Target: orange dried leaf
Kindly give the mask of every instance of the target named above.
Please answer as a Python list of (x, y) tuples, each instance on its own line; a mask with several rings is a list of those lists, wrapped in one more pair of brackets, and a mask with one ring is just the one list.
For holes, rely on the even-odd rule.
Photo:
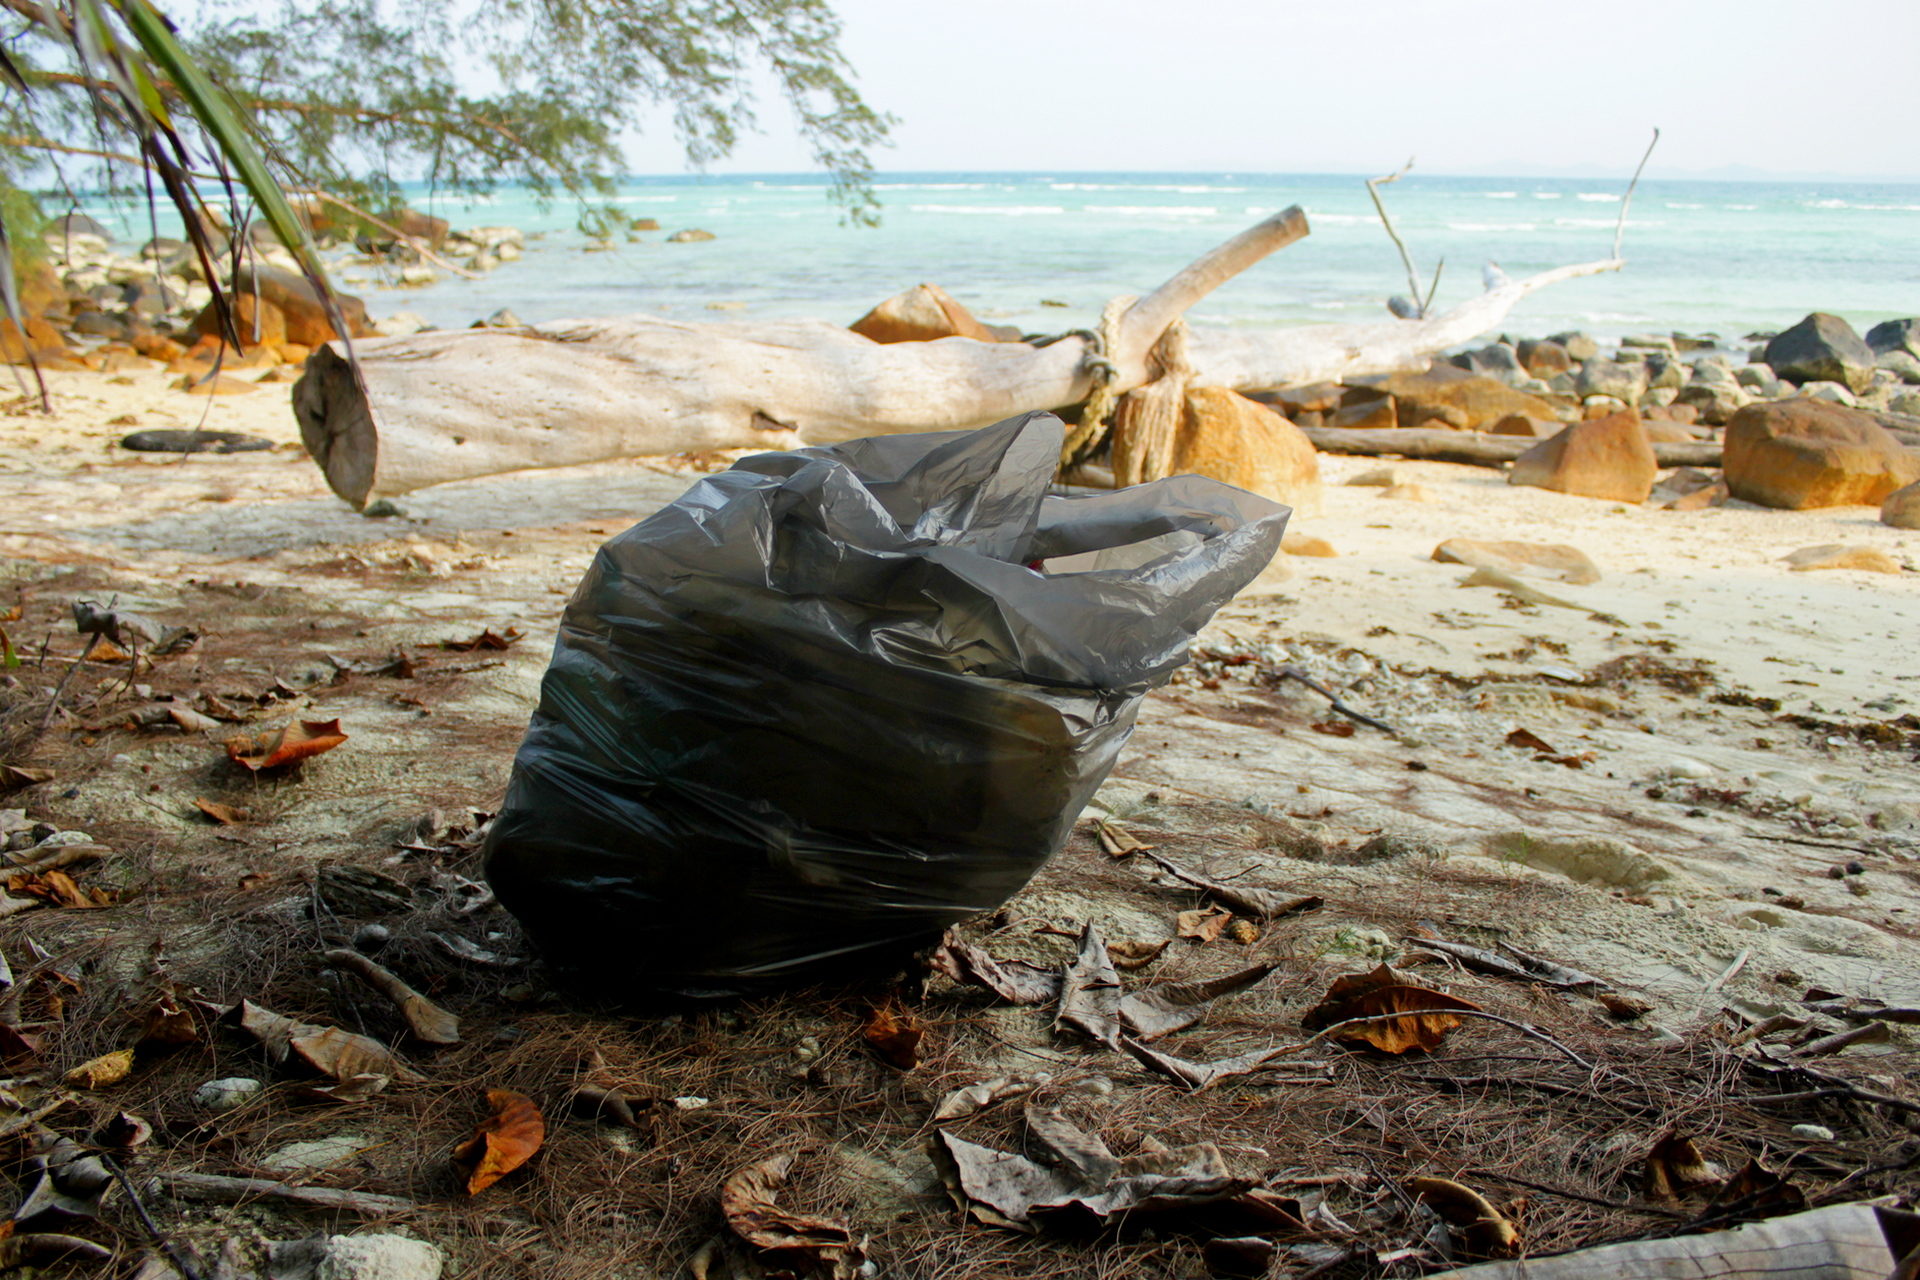
[(495, 633), (489, 628), (470, 638), (463, 640), (450, 640), (439, 642), (443, 649), (458, 652), (471, 652), (479, 650), (501, 651), (509, 648), (523, 638), (523, 634), (517, 628), (508, 627), (501, 633)]
[(1555, 748), (1524, 727), (1515, 729), (1506, 736), (1506, 745), (1549, 755), (1555, 754)]
[(1216, 942), (1234, 918), (1232, 913), (1217, 906), (1209, 906), (1203, 909), (1190, 910), (1179, 913), (1176, 920), (1178, 935), (1205, 943)]
[(1146, 844), (1134, 837), (1120, 822), (1102, 817), (1096, 824), (1096, 838), (1103, 852), (1117, 859), (1124, 858), (1139, 850), (1154, 847)]
[(509, 1090), (489, 1089), (486, 1094), (490, 1115), (481, 1123), (473, 1136), (455, 1150), (455, 1162), (471, 1167), (467, 1184), (468, 1194), (477, 1194), (529, 1160), (543, 1145), (545, 1133), (544, 1121), (537, 1106), (526, 1096)]
[(107, 1087), (124, 1080), (131, 1072), (134, 1058), (133, 1050), (125, 1049), (97, 1057), (67, 1072), (64, 1077), (65, 1083), (79, 1088), (96, 1089)]
[(862, 1037), (870, 1049), (885, 1062), (903, 1071), (913, 1069), (920, 1062), (918, 1051), (926, 1030), (926, 1026), (910, 1013), (891, 1002), (874, 1009), (862, 1028)]
[(196, 799), (194, 803), (197, 809), (218, 824), (224, 826), (234, 825), (246, 821), (247, 813), (246, 809), (204, 799)]
[(252, 771), (280, 767), (324, 753), (346, 741), (348, 737), (341, 729), (338, 719), (326, 722), (299, 721), (291, 723), (276, 732), (258, 735), (239, 735), (226, 740), (225, 746), (230, 759)]
[(42, 1037), (36, 1034), (24, 1032), (10, 1025), (0, 1022), (0, 1064), (10, 1068), (16, 1068), (37, 1058), (43, 1048)]
[(786, 1268), (788, 1259), (804, 1260), (815, 1271), (825, 1272), (837, 1278), (857, 1275), (865, 1256), (862, 1244), (856, 1241), (848, 1222), (786, 1209), (775, 1203), (780, 1189), (785, 1184), (794, 1158), (792, 1154), (782, 1154), (736, 1170), (723, 1184), (720, 1195), (721, 1212), (730, 1229), (746, 1243), (775, 1255)]
[(1390, 1054), (1437, 1048), (1446, 1033), (1462, 1021), (1446, 1010), (1479, 1011), (1477, 1006), (1449, 994), (1409, 983), (1384, 963), (1371, 973), (1346, 975), (1333, 982), (1322, 1002), (1303, 1016), (1302, 1027), (1315, 1032), (1354, 1019), (1375, 1018), (1333, 1031), (1333, 1039), (1364, 1042)]
[(103, 635), (95, 637), (94, 642), (85, 653), (84, 660), (92, 662), (108, 663), (129, 661), (131, 657), (130, 653), (108, 639)]
[(1356, 730), (1353, 722), (1342, 720), (1310, 723), (1310, 728), (1314, 731), (1325, 735), (1345, 738), (1354, 736)]
[(57, 906), (78, 909), (90, 909), (111, 905), (113, 898), (102, 890), (82, 890), (65, 871), (52, 869), (38, 873), (16, 876), (7, 882), (7, 890), (13, 894), (36, 898)]
[(1511, 1258), (1519, 1252), (1522, 1237), (1516, 1226), (1475, 1190), (1452, 1180), (1432, 1177), (1417, 1177), (1406, 1180), (1405, 1187), (1448, 1223), (1463, 1251), (1470, 1256), (1485, 1258)]

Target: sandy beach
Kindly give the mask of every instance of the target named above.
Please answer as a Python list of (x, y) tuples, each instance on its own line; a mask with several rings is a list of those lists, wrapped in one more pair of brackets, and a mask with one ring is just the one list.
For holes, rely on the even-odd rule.
[[(547, 991), (535, 971), (452, 968), (429, 935), (451, 928), (491, 952), (524, 947), (506, 916), (449, 914), (478, 865), (461, 833), (497, 805), (567, 597), (597, 547), (727, 458), (654, 458), (469, 481), (405, 494), (398, 517), (365, 518), (334, 497), (300, 446), (284, 382), (207, 400), (157, 369), (51, 374), (52, 416), (16, 400), (0, 419), (0, 528), (26, 688), (43, 688), (79, 649), (68, 604), (89, 597), (199, 632), (198, 645), (129, 679), (124, 663), (83, 669), (52, 728), (10, 763), (54, 773), (10, 802), (117, 851), (88, 881), (128, 895), (125, 907), (20, 916), (37, 940), (118, 973), (148, 930), (205, 999), (226, 1003), (269, 989), (322, 1017), (333, 999), (303, 948), (369, 936), (350, 908), (314, 915), (331, 867), (358, 867), (423, 886), (383, 956), (461, 1012), (464, 1043), (417, 1059), (435, 1082), (353, 1104), (315, 1103), (278, 1086), (221, 1122), (221, 1144), (176, 1144), (167, 1175), (285, 1178), (414, 1197), (405, 1229), (434, 1242), (465, 1275), (640, 1275), (689, 1253), (709, 1229), (702, 1204), (751, 1142), (787, 1142), (826, 1095), (859, 1119), (814, 1138), (795, 1197), (863, 1223), (904, 1274), (953, 1274), (933, 1258), (962, 1246), (972, 1268), (1022, 1267), (1027, 1237), (951, 1225), (920, 1125), (945, 1091), (1042, 1065), (1078, 1113), (1143, 1136), (1205, 1131), (1234, 1164), (1286, 1176), (1368, 1179), (1338, 1144), (1312, 1155), (1349, 1105), (1415, 1106), (1389, 1063), (1291, 1094), (1257, 1082), (1188, 1096), (1114, 1055), (1074, 1056), (1030, 1009), (976, 1006), (948, 987), (932, 997), (934, 1052), (906, 1083), (860, 1048), (858, 995), (815, 992), (682, 1020), (610, 1018)], [(1872, 507), (1785, 512), (1739, 503), (1681, 513), (1512, 486), (1490, 468), (1323, 455), (1324, 502), (1293, 529), (1331, 544), (1335, 557), (1284, 555), (1202, 635), (1196, 664), (1148, 700), (1137, 732), (1072, 845), (1003, 911), (968, 928), (997, 954), (1058, 965), (1087, 921), (1112, 942), (1167, 947), (1154, 980), (1209, 977), (1236, 963), (1275, 963), (1283, 973), (1177, 1046), (1189, 1058), (1268, 1045), (1334, 977), (1390, 960), (1631, 1073), (1669, 1101), (1622, 1121), (1620, 1088), (1514, 1112), (1491, 1084), (1439, 1084), (1418, 1162), (1452, 1168), (1463, 1143), (1515, 1177), (1567, 1179), (1603, 1197), (1674, 1106), (1705, 1120), (1738, 1104), (1755, 1141), (1785, 1153), (1789, 1126), (1813, 1117), (1838, 1129), (1833, 1170), (1886, 1157), (1899, 1126), (1855, 1112), (1703, 1100), (1696, 1074), (1730, 1071), (1729, 1028), (1793, 1013), (1810, 991), (1902, 1008), (1920, 1003), (1920, 812), (1911, 763), (1920, 690), (1920, 536), (1880, 524)], [(542, 1171), (515, 1191), (527, 1236), (503, 1253), (490, 1219), (428, 1201), (476, 1084), (524, 1090), (556, 1107)], [(1104, 816), (1186, 864), (1323, 903), (1253, 928), (1250, 944), (1173, 938), (1192, 892), (1100, 852), (1093, 821)], [(1524, 579), (1572, 608), (1480, 586), (1431, 553), (1455, 536), (1567, 544), (1587, 552), (1604, 575), (1589, 585)], [(1642, 1014), (1621, 1022), (1590, 995), (1552, 994), (1422, 960), (1420, 930), (1506, 945), (1597, 975)], [(553, 1081), (591, 1061), (596, 1078), (699, 1107), (647, 1140), (564, 1116)], [(339, 722), (349, 741), (283, 776), (251, 775), (226, 761), (221, 739), (294, 720)], [(140, 1077), (140, 1106), (187, 1123), (186, 1094), (208, 1077), (261, 1074), (257, 1055), (224, 1034)], [(132, 429), (201, 426), (267, 437), (273, 450), (220, 456), (132, 454), (116, 442)], [(1539, 1249), (1576, 1245), (1623, 1222), (1613, 1210), (1523, 1212)], [(1902, 572), (1793, 572), (1782, 557), (1827, 542), (1880, 549)], [(1848, 1048), (1844, 1069), (1884, 1090), (1910, 1060), (1908, 1027)], [(1479, 1027), (1454, 1072), (1490, 1051), (1585, 1089), (1532, 1041)], [(211, 1250), (241, 1212), (279, 1239), (294, 1208), (206, 1213), (179, 1229)], [(1394, 732), (1353, 725), (1279, 670), (1291, 663)], [(1139, 1266), (1200, 1275), (1192, 1244), (1129, 1243)], [(116, 1033), (74, 1023), (62, 1060), (106, 1051)], [(188, 730), (139, 713), (178, 704), (225, 720)], [(1796, 1175), (1817, 1191), (1842, 1176), (1809, 1156)], [(1312, 1194), (1345, 1213), (1371, 1212), (1336, 1184)], [(1049, 1267), (1087, 1264), (1079, 1245), (1047, 1243)], [(1567, 1162), (1610, 1141), (1623, 1151), (1573, 1175)], [(1346, 483), (1388, 467), (1398, 488)], [(510, 647), (453, 652), (491, 631)]]

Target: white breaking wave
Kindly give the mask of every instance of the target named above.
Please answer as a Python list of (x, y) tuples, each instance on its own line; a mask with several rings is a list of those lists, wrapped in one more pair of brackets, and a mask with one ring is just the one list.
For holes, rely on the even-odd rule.
[(1126, 216), (1212, 216), (1217, 214), (1217, 208), (1210, 206), (1118, 206), (1088, 205), (1084, 212), (1114, 214)]
[(983, 183), (906, 183), (874, 183), (874, 190), (926, 190), (933, 191), (956, 190), (980, 190), (989, 189), (991, 184)]
[(1826, 199), (1808, 202), (1807, 207), (1819, 209), (1843, 209), (1863, 211), (1913, 211), (1920, 210), (1920, 205), (1908, 204), (1857, 203), (1839, 199)]
[(1310, 222), (1328, 225), (1379, 225), (1378, 216), (1331, 213), (1310, 213)]
[(1619, 195), (1610, 193), (1594, 193), (1582, 192), (1577, 194), (1577, 199), (1587, 202), (1619, 202), (1621, 198)]
[(1510, 199), (1517, 198), (1518, 193), (1514, 191), (1496, 191), (1483, 193), (1484, 198), (1495, 199)]
[(1068, 211), (1062, 206), (1021, 205), (1017, 206), (976, 206), (937, 204), (916, 204), (909, 206), (910, 212), (971, 215), (1026, 216), (1059, 215)]
[(1488, 232), (1505, 231), (1530, 232), (1538, 229), (1538, 224), (1533, 222), (1483, 223), (1479, 222), (1450, 222), (1445, 225), (1447, 230), (1473, 232)]
[(1667, 202), (1665, 206), (1670, 209), (1681, 210), (1698, 210), (1706, 207), (1698, 203), (1676, 202)]
[(1247, 188), (1236, 186), (1126, 184), (1111, 184), (1056, 182), (1050, 184), (1050, 189), (1058, 191), (1134, 191), (1191, 194), (1220, 193), (1243, 193)]
[(1556, 192), (1541, 192), (1537, 191), (1532, 193), (1533, 198), (1547, 200), (1561, 198), (1562, 193)]

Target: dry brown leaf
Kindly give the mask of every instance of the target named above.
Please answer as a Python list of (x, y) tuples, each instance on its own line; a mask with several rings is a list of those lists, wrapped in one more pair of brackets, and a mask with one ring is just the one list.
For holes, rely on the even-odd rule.
[(1164, 984), (1123, 996), (1119, 1011), (1119, 1019), (1143, 1040), (1151, 1041), (1200, 1022), (1216, 998), (1249, 988), (1266, 978), (1277, 966), (1262, 963), (1211, 980)]
[(219, 728), (222, 722), (180, 704), (169, 704), (166, 713), (170, 721), (185, 732), (208, 732)]
[(1171, 940), (1163, 939), (1157, 942), (1151, 942), (1139, 939), (1128, 939), (1121, 942), (1108, 944), (1109, 955), (1118, 970), (1133, 971), (1143, 968), (1161, 955)]
[(10, 765), (2, 765), (0, 769), (0, 792), (9, 792), (50, 781), (56, 776), (54, 770)]
[(1060, 975), (1020, 961), (999, 961), (983, 949), (962, 939), (956, 931), (949, 930), (942, 942), (928, 957), (930, 967), (956, 981), (983, 986), (1007, 1002), (1023, 1005), (1050, 1003), (1058, 998), (1061, 985)]
[(131, 660), (131, 654), (102, 635), (95, 637), (94, 642), (83, 655), (86, 661), (104, 663), (126, 662)]
[(450, 640), (439, 642), (442, 649), (458, 652), (471, 652), (479, 650), (505, 651), (524, 637), (517, 628), (508, 627), (501, 633), (496, 633), (489, 628), (470, 638), (463, 640)]
[(1404, 1186), (1448, 1223), (1465, 1253), (1480, 1258), (1502, 1258), (1515, 1256), (1520, 1249), (1521, 1237), (1517, 1227), (1474, 1190), (1451, 1180), (1432, 1177), (1417, 1177), (1406, 1180)]
[(1754, 1220), (1798, 1212), (1807, 1206), (1804, 1193), (1780, 1174), (1751, 1159), (1717, 1191), (1707, 1206), (1707, 1214), (1720, 1219)]
[(1176, 923), (1178, 936), (1197, 940), (1202, 943), (1210, 943), (1220, 938), (1234, 918), (1232, 913), (1214, 905), (1205, 908), (1186, 911), (1177, 914)]
[(927, 1027), (908, 1011), (890, 1001), (874, 1008), (861, 1029), (862, 1038), (870, 1049), (885, 1062), (902, 1071), (911, 1070), (919, 1064), (919, 1049)]
[(1344, 720), (1313, 722), (1309, 727), (1314, 731), (1329, 736), (1346, 738), (1355, 736), (1356, 728), (1353, 722)]
[(337, 1028), (305, 1028), (305, 1034), (295, 1034), (289, 1042), (294, 1054), (322, 1073), (342, 1082), (364, 1075), (383, 1075), (399, 1083), (422, 1083), (427, 1078), (408, 1066), (388, 1048), (369, 1037)]
[(1506, 745), (1547, 755), (1557, 754), (1556, 749), (1532, 732), (1523, 728), (1516, 728), (1505, 737)]
[(1198, 1062), (1163, 1053), (1131, 1039), (1123, 1039), (1120, 1046), (1144, 1065), (1196, 1091), (1207, 1088), (1222, 1080), (1267, 1069), (1291, 1069), (1302, 1073), (1325, 1071), (1325, 1063), (1299, 1059), (1297, 1046), (1287, 1045), (1258, 1050), (1211, 1062)]
[(1089, 921), (1083, 928), (1080, 948), (1064, 974), (1054, 1024), (1056, 1028), (1070, 1027), (1109, 1047), (1117, 1047), (1123, 1029), (1120, 1020), (1122, 987), (1103, 938), (1095, 925)]
[(0, 1022), (0, 1064), (12, 1069), (17, 1069), (37, 1058), (43, 1049), (43, 1040), (40, 1035), (21, 1031), (16, 1027)]
[(1260, 919), (1271, 920), (1297, 911), (1318, 909), (1324, 903), (1321, 898), (1311, 895), (1290, 896), (1260, 887), (1226, 883), (1198, 873), (1144, 849), (1143, 855), (1180, 882), (1203, 891), (1222, 905), (1237, 913)]
[(338, 719), (326, 722), (297, 721), (273, 732), (259, 735), (238, 735), (226, 740), (225, 746), (230, 760), (254, 772), (288, 765), (326, 752), (346, 741), (348, 737), (341, 729)]
[(340, 948), (322, 952), (322, 959), (353, 973), (395, 1005), (415, 1037), (428, 1043), (444, 1045), (457, 1044), (460, 1039), (457, 1017), (412, 988), (394, 973), (357, 951)]
[(1226, 936), (1232, 941), (1244, 946), (1249, 946), (1258, 940), (1261, 935), (1259, 928), (1249, 920), (1236, 916), (1228, 925)]
[(1137, 851), (1153, 847), (1140, 841), (1116, 820), (1101, 818), (1096, 822), (1096, 837), (1103, 852), (1117, 859), (1126, 857)]
[(79, 1237), (52, 1233), (35, 1233), (15, 1234), (9, 1231), (0, 1238), (0, 1270), (12, 1270), (25, 1267), (47, 1267), (76, 1259), (105, 1262), (114, 1259), (112, 1250)]
[(972, 1116), (1000, 1102), (1027, 1095), (1051, 1080), (1051, 1073), (1037, 1073), (999, 1077), (954, 1090), (947, 1094), (938, 1105), (932, 1117), (934, 1124)]
[(106, 1088), (123, 1080), (133, 1071), (134, 1050), (126, 1049), (99, 1056), (68, 1071), (63, 1078), (66, 1084), (79, 1088), (90, 1089)]
[(248, 816), (247, 809), (198, 798), (193, 802), (198, 810), (218, 824), (223, 826), (234, 825), (245, 822)]
[(1437, 1048), (1446, 1033), (1462, 1021), (1446, 1011), (1452, 1009), (1478, 1012), (1478, 1006), (1449, 994), (1409, 983), (1384, 963), (1371, 973), (1346, 975), (1336, 979), (1321, 1002), (1302, 1018), (1302, 1027), (1316, 1032), (1350, 1020), (1400, 1014), (1341, 1028), (1331, 1033), (1334, 1040), (1362, 1041), (1390, 1054)]
[(50, 869), (42, 872), (15, 876), (6, 882), (7, 891), (13, 894), (35, 898), (57, 906), (75, 909), (91, 909), (112, 905), (113, 897), (102, 889), (82, 890), (65, 871)]
[(727, 1178), (720, 1191), (720, 1209), (730, 1229), (750, 1245), (828, 1272), (837, 1280), (850, 1280), (858, 1274), (865, 1256), (863, 1246), (855, 1240), (850, 1227), (844, 1221), (786, 1210), (775, 1203), (779, 1188), (785, 1184), (794, 1156), (785, 1153), (741, 1168)]
[(1652, 1003), (1634, 996), (1604, 991), (1598, 994), (1597, 998), (1610, 1015), (1618, 1019), (1625, 1021), (1639, 1018), (1653, 1009)]
[(163, 996), (142, 1016), (137, 1048), (142, 1050), (163, 1051), (204, 1042), (206, 1036), (204, 1024), (213, 1006), (197, 1003), (182, 1004), (171, 996)]
[(490, 1114), (479, 1126), (475, 1134), (455, 1150), (455, 1161), (470, 1168), (467, 1186), (468, 1194), (477, 1194), (522, 1165), (539, 1151), (544, 1142), (545, 1125), (538, 1107), (527, 1096), (508, 1090), (490, 1089), (485, 1093)]
[(1656, 1204), (1673, 1204), (1690, 1194), (1720, 1186), (1727, 1179), (1725, 1170), (1707, 1161), (1699, 1151), (1691, 1137), (1670, 1130), (1656, 1142), (1645, 1158), (1642, 1171), (1641, 1185), (1644, 1198)]

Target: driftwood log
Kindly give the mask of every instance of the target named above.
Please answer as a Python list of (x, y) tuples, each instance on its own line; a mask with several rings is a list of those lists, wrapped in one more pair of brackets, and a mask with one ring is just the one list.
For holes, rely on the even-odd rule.
[[(1395, 455), (1407, 458), (1460, 463), (1501, 468), (1541, 441), (1534, 438), (1432, 428), (1378, 429), (1311, 427), (1302, 430), (1321, 452), (1370, 456)], [(1660, 467), (1720, 467), (1722, 450), (1719, 442), (1697, 442), (1653, 443), (1653, 450)]]
[[(354, 505), (436, 484), (525, 469), (574, 465), (637, 456), (730, 448), (781, 449), (879, 434), (979, 427), (1026, 411), (1079, 405), (1110, 366), (1109, 390), (1125, 391), (1148, 380), (1147, 356), (1169, 324), (1222, 283), (1308, 233), (1306, 216), (1297, 206), (1270, 217), (1208, 253), (1123, 312), (1103, 345), (1080, 332), (1043, 345), (980, 342), (963, 338), (881, 345), (825, 321), (734, 324), (676, 322), (640, 316), (424, 334), (356, 343), (351, 357), (337, 344), (315, 352), (293, 394), (303, 439), (336, 493)], [(1189, 342), (1198, 384), (1252, 389), (1417, 368), (1429, 355), (1492, 328), (1529, 292), (1557, 281), (1619, 268), (1609, 259), (1500, 284), (1452, 311), (1425, 319), (1308, 327), (1254, 334), (1196, 331)]]

